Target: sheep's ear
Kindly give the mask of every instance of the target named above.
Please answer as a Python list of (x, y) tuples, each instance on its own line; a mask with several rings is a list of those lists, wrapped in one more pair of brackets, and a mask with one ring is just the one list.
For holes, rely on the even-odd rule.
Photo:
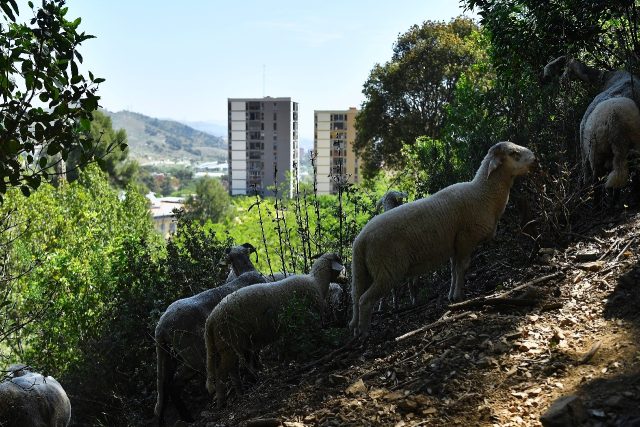
[(502, 163), (502, 157), (499, 153), (495, 153), (492, 158), (489, 164), (487, 175), (487, 179), (490, 177), (491, 173), (497, 169)]
[(242, 244), (243, 247), (249, 250), (249, 253), (254, 253), (256, 252), (256, 248), (254, 246), (249, 243), (246, 243)]
[(344, 268), (344, 266), (338, 262), (336, 261), (332, 261), (332, 270), (336, 272), (341, 272)]

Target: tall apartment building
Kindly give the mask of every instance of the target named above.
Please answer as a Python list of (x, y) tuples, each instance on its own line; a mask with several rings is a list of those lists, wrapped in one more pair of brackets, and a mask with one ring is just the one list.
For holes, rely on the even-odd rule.
[(354, 106), (346, 110), (314, 110), (314, 121), (315, 128), (314, 139), (314, 152), (316, 156), (317, 174), (317, 188), (319, 194), (334, 194), (338, 192), (338, 180), (345, 180), (351, 183), (360, 183), (360, 162), (353, 149), (353, 144), (356, 135), (355, 120), (358, 111)]
[(265, 98), (228, 98), (228, 150), (230, 185), (229, 190), (231, 195), (253, 194), (254, 187), (262, 195), (274, 195), (271, 189), (277, 181), (279, 187), (286, 182), (286, 191), (292, 194), (296, 177), (293, 172), (293, 163), (298, 161), (298, 103), (294, 102), (289, 97)]

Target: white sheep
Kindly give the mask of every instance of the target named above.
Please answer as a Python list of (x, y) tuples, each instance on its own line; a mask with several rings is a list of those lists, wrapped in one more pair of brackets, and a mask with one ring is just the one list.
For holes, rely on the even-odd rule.
[(452, 276), (449, 300), (461, 300), (464, 295), (464, 275), (470, 263), (471, 254), (478, 244), (495, 236), (498, 221), (504, 210), (508, 201), (510, 189), (516, 176), (526, 174), (534, 164), (535, 155), (528, 149), (509, 142), (500, 142), (490, 148), (472, 181), (454, 184), (430, 196), (398, 207), (375, 217), (364, 226), (353, 243), (352, 280), (353, 315), (349, 326), (356, 335), (367, 336), (374, 303), (389, 293), (391, 289), (408, 277), (414, 277), (425, 273), (450, 260)]
[(238, 373), (239, 362), (249, 353), (256, 353), (262, 348), (277, 339), (281, 330), (279, 317), (283, 309), (294, 299), (307, 303), (309, 309), (322, 314), (331, 281), (337, 278), (343, 269), (339, 256), (335, 254), (323, 254), (313, 264), (309, 274), (290, 276), (280, 281), (267, 284), (259, 284), (239, 290), (225, 297), (211, 313), (206, 321), (205, 336), (207, 355), (207, 389), (212, 395), (215, 390), (218, 407), (222, 406), (225, 396), (224, 381), (230, 376), (237, 394), (243, 393)]
[(161, 425), (164, 421), (164, 413), (169, 396), (175, 405), (181, 418), (185, 420), (193, 420), (180, 396), (181, 387), (198, 374), (204, 377), (206, 352), (203, 336), (205, 322), (212, 309), (227, 295), (243, 287), (267, 281), (262, 275), (256, 271), (249, 258), (250, 253), (256, 250), (249, 243), (231, 248), (220, 263), (224, 265), (230, 264), (237, 277), (230, 282), (190, 297), (178, 300), (171, 304), (160, 318), (155, 330), (157, 358), (157, 399), (154, 413)]
[(8, 379), (0, 383), (0, 426), (7, 427), (64, 427), (69, 425), (71, 417), (71, 406), (69, 398), (60, 384), (51, 376), (45, 377), (38, 373), (32, 372), (24, 365), (12, 365), (9, 369)]
[(580, 142), (584, 182), (589, 182), (606, 174), (607, 170), (612, 169), (605, 182), (605, 188), (622, 188), (628, 181), (627, 156), (630, 150), (640, 148), (640, 130), (638, 105), (640, 105), (640, 79), (629, 72), (620, 70), (609, 71), (597, 69), (586, 65), (576, 60), (561, 56), (545, 66), (543, 72), (543, 81), (548, 81), (562, 72), (563, 76), (577, 78), (598, 88), (600, 92), (587, 107), (580, 123)]

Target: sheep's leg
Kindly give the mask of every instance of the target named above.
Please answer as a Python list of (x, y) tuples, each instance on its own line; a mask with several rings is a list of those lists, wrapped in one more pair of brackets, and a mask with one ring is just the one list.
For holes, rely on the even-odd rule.
[(417, 285), (418, 277), (413, 277), (408, 280), (407, 284), (409, 292), (410, 302), (411, 300), (411, 305), (414, 306), (417, 304)]
[(213, 328), (209, 321), (207, 321), (205, 329), (206, 359), (206, 368), (207, 372), (206, 387), (209, 394), (213, 394), (215, 389), (217, 369), (220, 363), (219, 356), (215, 347)]
[[(230, 374), (234, 377), (237, 375), (238, 360), (237, 356), (233, 350), (229, 349), (219, 357), (219, 363), (215, 370), (215, 378), (216, 402), (218, 408), (222, 408), (226, 399), (226, 392), (225, 381)], [(235, 386), (235, 380), (233, 377), (232, 380)]]
[(184, 365), (182, 365), (175, 374), (173, 382), (169, 389), (170, 396), (178, 412), (181, 419), (188, 422), (192, 422), (195, 421), (182, 398), (182, 392), (187, 383), (196, 376), (197, 372), (190, 368)]
[(349, 324), (349, 328), (356, 337), (358, 333), (359, 311), (359, 302), (360, 298), (363, 293), (366, 286), (366, 267), (360, 260), (361, 254), (356, 258), (357, 253), (354, 247), (354, 257), (352, 263), (353, 272), (352, 273), (352, 299), (353, 309), (352, 318)]
[(449, 300), (453, 302), (456, 301), (461, 301), (464, 297), (464, 280), (466, 271), (470, 264), (471, 259), (470, 254), (459, 255), (457, 254), (451, 258), (452, 280), (449, 295)]
[(387, 311), (387, 306), (388, 306), (386, 297), (382, 298), (381, 297), (378, 307), (378, 312), (383, 312)]
[(164, 346), (166, 345), (157, 341), (156, 345), (157, 359), (157, 400), (154, 412), (158, 419), (159, 426), (164, 424), (164, 414), (167, 403), (167, 396), (166, 392), (171, 389), (174, 376), (176, 369), (177, 361), (171, 355)]
[(398, 309), (399, 301), (398, 303), (399, 297), (397, 290), (395, 288), (391, 290), (392, 306), (394, 311), (396, 311)]
[(623, 187), (627, 183), (629, 174), (627, 163), (628, 145), (619, 140), (617, 144), (612, 144), (613, 157), (612, 166), (612, 170), (608, 176), (605, 184), (605, 188), (613, 188), (615, 189)]
[(239, 371), (237, 364), (235, 368), (231, 368), (230, 372), (230, 376), (232, 384), (237, 395), (237, 396), (241, 396), (244, 392), (243, 386), (240, 378)]
[(374, 281), (367, 291), (360, 297), (358, 307), (359, 305), (359, 318), (357, 335), (359, 333), (363, 338), (367, 337), (373, 309), (375, 303), (389, 292), (389, 288), (393, 287), (396, 281), (389, 281), (385, 283)]

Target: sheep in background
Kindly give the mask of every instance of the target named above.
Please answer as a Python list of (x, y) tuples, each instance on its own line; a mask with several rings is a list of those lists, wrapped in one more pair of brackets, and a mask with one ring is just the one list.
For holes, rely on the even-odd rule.
[(207, 355), (207, 388), (210, 394), (216, 393), (216, 400), (219, 407), (223, 405), (225, 398), (224, 382), (229, 375), (238, 394), (243, 393), (238, 373), (239, 361), (245, 359), (244, 355), (257, 352), (266, 345), (275, 341), (279, 336), (280, 329), (279, 316), (281, 312), (292, 299), (299, 299), (308, 303), (309, 309), (319, 313), (323, 311), (329, 288), (329, 284), (339, 276), (343, 269), (340, 258), (335, 254), (324, 254), (314, 262), (309, 274), (290, 276), (280, 281), (267, 284), (259, 284), (239, 290), (225, 297), (211, 313), (207, 319), (205, 329), (205, 336)]
[(376, 214), (390, 210), (403, 204), (408, 197), (407, 193), (394, 190), (390, 190), (385, 193), (378, 201), (376, 204)]
[[(376, 214), (388, 211), (403, 204), (408, 197), (407, 193), (394, 190), (389, 190), (379, 200), (376, 205)], [(416, 305), (416, 282), (418, 278), (409, 278), (407, 282), (407, 287), (409, 291), (409, 295), (412, 305)], [(396, 288), (391, 289), (391, 295), (392, 305), (394, 310), (398, 310), (398, 301)], [(378, 311), (386, 311), (388, 297), (384, 297), (380, 301)]]
[(449, 300), (461, 300), (464, 295), (464, 275), (469, 265), (472, 252), (478, 244), (494, 237), (498, 221), (506, 206), (515, 177), (528, 173), (536, 158), (530, 150), (510, 142), (500, 142), (491, 147), (483, 160), (472, 181), (454, 184), (428, 197), (405, 204), (375, 217), (367, 223), (356, 238), (353, 245), (352, 279), (353, 316), (350, 325), (351, 330), (357, 335), (367, 336), (374, 303), (389, 293), (392, 288), (406, 278), (424, 274), (450, 259), (452, 276)]
[(160, 424), (164, 423), (164, 413), (169, 395), (174, 403), (182, 420), (193, 420), (180, 396), (181, 388), (199, 373), (204, 376), (206, 355), (203, 332), (207, 317), (216, 305), (227, 295), (243, 287), (267, 281), (262, 275), (256, 271), (248, 256), (255, 250), (249, 243), (229, 249), (220, 264), (231, 265), (234, 273), (239, 275), (230, 282), (215, 288), (207, 290), (196, 295), (173, 302), (159, 319), (155, 332), (157, 359), (157, 400), (154, 412)]
[(561, 56), (545, 66), (543, 72), (543, 83), (562, 73), (562, 77), (574, 77), (599, 88), (600, 92), (587, 107), (580, 123), (580, 142), (584, 182), (589, 182), (606, 174), (606, 170), (611, 170), (605, 182), (605, 188), (622, 188), (628, 181), (627, 156), (630, 150), (640, 148), (640, 130), (638, 105), (640, 105), (640, 79), (627, 71), (618, 70), (612, 71), (600, 70), (586, 65), (576, 60)]
[(51, 376), (45, 377), (38, 373), (32, 372), (24, 365), (13, 365), (8, 368), (9, 372), (6, 380), (0, 383), (0, 426), (7, 427), (42, 427), (40, 426), (64, 427), (69, 425), (71, 417), (71, 405), (68, 397), (61, 385)]

